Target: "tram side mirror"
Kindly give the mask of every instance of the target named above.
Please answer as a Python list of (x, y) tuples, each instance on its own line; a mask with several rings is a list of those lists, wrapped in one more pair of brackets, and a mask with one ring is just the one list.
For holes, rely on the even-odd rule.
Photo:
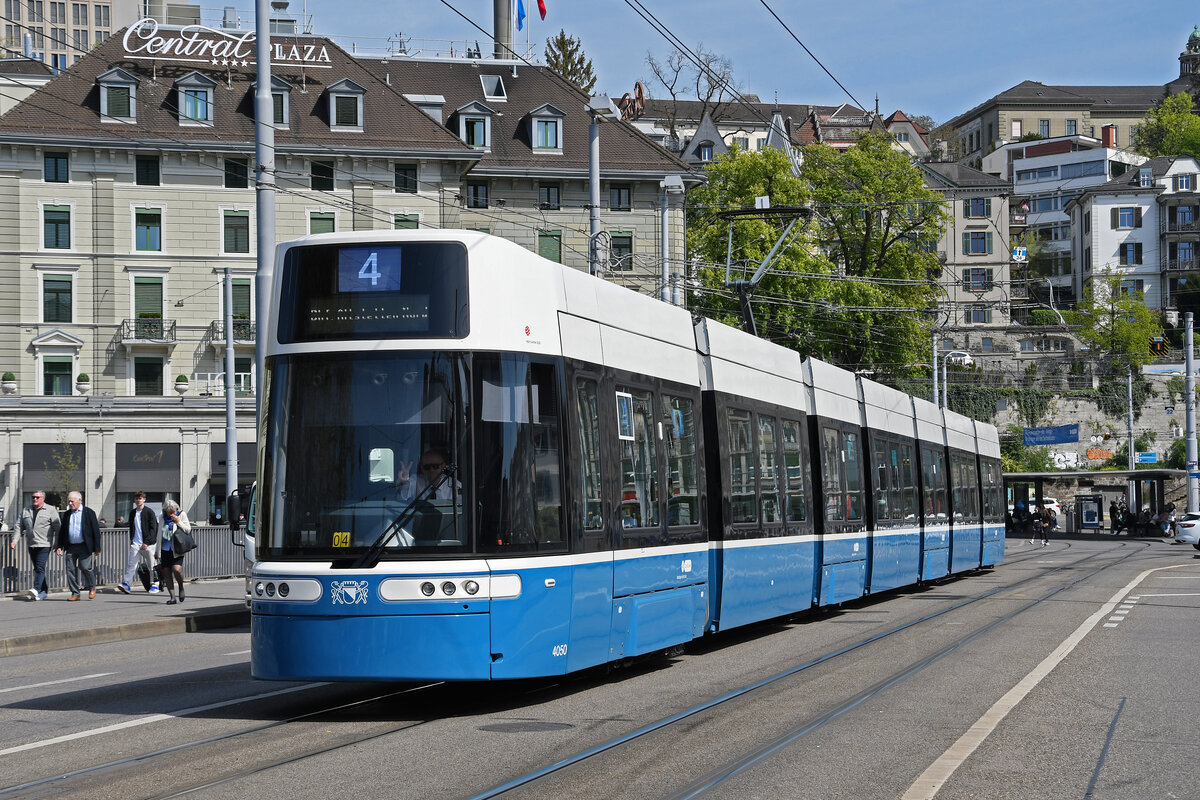
[(240, 497), (236, 490), (228, 496), (226, 505), (230, 531), (235, 534), (240, 528), (240, 516), (241, 512), (240, 505)]

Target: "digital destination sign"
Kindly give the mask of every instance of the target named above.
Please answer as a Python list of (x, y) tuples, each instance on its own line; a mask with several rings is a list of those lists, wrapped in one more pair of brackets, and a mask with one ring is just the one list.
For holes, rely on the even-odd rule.
[(366, 247), (343, 247), (338, 250), (338, 292), (343, 293), (401, 291), (401, 270), (402, 248), (398, 246), (368, 246)]

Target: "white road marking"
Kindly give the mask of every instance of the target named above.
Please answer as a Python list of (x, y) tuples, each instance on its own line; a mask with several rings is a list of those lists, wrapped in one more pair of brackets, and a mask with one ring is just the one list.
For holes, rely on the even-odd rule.
[(1108, 617), (1110, 621), (1120, 622), (1124, 620), (1126, 616), (1114, 616), (1116, 615)]
[[(1179, 568), (1184, 564), (1147, 570), (1140, 574), (1089, 617), (1049, 655), (999, 700), (916, 779), (903, 796), (901, 800), (932, 800), (944, 784), (1000, 723), (1012, 709), (1063, 661), (1092, 629), (1120, 603), (1145, 578), (1158, 571)], [(1113, 623), (1105, 623), (1106, 627)]]
[(1114, 628), (1118, 627), (1118, 623), (1106, 623), (1105, 622), (1104, 627), (1109, 628)]
[(23, 686), (0, 689), (0, 693), (18, 691), (85, 680), (113, 675), (118, 673), (111, 672), (109, 673), (100, 673), (34, 684)]
[(230, 656), (248, 654), (252, 652), (249, 648), (247, 650), (231, 652), (223, 655)]
[(229, 700), (203, 706), (189, 708), (164, 714), (156, 714), (110, 725), (0, 750), (0, 756), (27, 751), (130, 728), (183, 716), (191, 715), (216, 709), (324, 686), (327, 683), (311, 683), (253, 696)]
[(1200, 593), (1165, 593), (1163, 594), (1148, 594), (1142, 596), (1144, 597), (1177, 597), (1200, 596)]

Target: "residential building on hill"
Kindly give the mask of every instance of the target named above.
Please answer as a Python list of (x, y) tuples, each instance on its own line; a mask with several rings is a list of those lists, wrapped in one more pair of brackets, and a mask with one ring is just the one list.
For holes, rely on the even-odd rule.
[[(151, 502), (176, 499), (194, 520), (214, 519), (224, 511), (224, 272), (231, 269), (239, 482), (249, 482), (254, 471), (254, 373), (256, 237), (253, 101), (256, 77), (253, 37), (222, 59), (148, 58), (145, 50), (181, 36), (181, 28), (144, 26), (126, 38), (119, 30), (0, 118), (0, 275), (13, 294), (0, 313), (0, 369), (17, 378), (0, 397), (0, 457), (8, 462), (0, 505), (10, 519), (46, 481), (67, 444), (78, 464), (71, 481), (100, 514), (113, 521), (128, 511), (133, 491), (147, 491)], [(359, 60), (320, 36), (272, 35), (272, 90), (276, 151), (276, 227), (279, 240), (321, 232), (433, 227), (485, 229), (576, 268), (588, 269), (588, 98), (539, 67), (485, 58)], [(601, 126), (602, 227), (609, 233), (607, 276), (650, 292), (660, 286), (663, 179), (679, 174), (689, 186), (700, 178), (685, 164), (624, 123), (605, 121)], [(682, 202), (669, 194), (666, 221), (670, 257), (683, 261)], [(199, 36), (231, 41), (222, 31), (200, 31)]]

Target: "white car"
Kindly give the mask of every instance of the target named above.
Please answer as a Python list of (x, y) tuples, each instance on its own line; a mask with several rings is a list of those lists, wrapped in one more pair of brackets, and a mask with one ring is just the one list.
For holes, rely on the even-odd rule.
[(1191, 544), (1200, 551), (1200, 513), (1190, 512), (1177, 517), (1175, 542), (1179, 544)]
[(1056, 516), (1061, 515), (1061, 507), (1058, 499), (1051, 497), (1043, 496), (1043, 506), (1048, 510), (1052, 510)]
[(973, 357), (968, 353), (964, 351), (950, 351), (943, 357), (948, 364), (963, 366), (971, 366), (975, 363)]

